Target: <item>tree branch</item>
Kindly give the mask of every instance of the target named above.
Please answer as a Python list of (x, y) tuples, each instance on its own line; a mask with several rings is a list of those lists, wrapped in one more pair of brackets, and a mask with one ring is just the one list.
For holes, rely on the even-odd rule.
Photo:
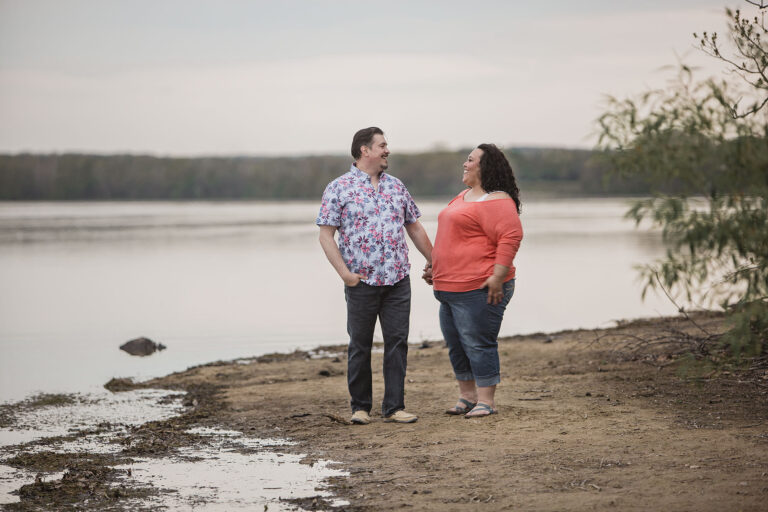
[(678, 305), (676, 301), (673, 299), (664, 286), (659, 277), (658, 272), (654, 271), (654, 275), (659, 285), (669, 300), (673, 303), (680, 313), (682, 313), (691, 323), (707, 335), (712, 337), (712, 334), (702, 327), (691, 318), (685, 310), (685, 309)]
[(753, 107), (746, 111), (740, 113), (734, 108), (729, 106), (729, 108), (731, 115), (734, 119), (739, 119), (748, 117), (754, 114), (762, 109), (768, 102), (768, 96), (758, 105), (756, 102)]
[(757, 1), (749, 0), (745, 0), (746, 2), (755, 6), (759, 8), (759, 9), (763, 9), (768, 8), (768, 3), (766, 3), (766, 0), (762, 0), (758, 2)]

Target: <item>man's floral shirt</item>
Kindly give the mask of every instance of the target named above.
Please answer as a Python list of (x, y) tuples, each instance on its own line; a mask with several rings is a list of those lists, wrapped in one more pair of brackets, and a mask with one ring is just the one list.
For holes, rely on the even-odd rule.
[(353, 164), (349, 172), (331, 182), (325, 189), (316, 225), (338, 226), (338, 246), (349, 271), (367, 276), (363, 281), (373, 286), (393, 285), (408, 275), (410, 268), (404, 225), (415, 222), (421, 214), (403, 183), (398, 179), (385, 173), (380, 174), (378, 193), (374, 190), (369, 176)]

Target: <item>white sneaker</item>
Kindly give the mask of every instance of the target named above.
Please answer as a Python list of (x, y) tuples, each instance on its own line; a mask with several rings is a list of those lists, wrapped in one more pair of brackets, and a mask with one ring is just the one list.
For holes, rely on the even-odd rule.
[(419, 419), (416, 415), (406, 412), (403, 410), (397, 410), (393, 415), (387, 416), (384, 420), (385, 422), (408, 423), (413, 423)]
[(366, 425), (370, 423), (371, 419), (369, 415), (366, 411), (362, 410), (358, 410), (354, 412), (350, 421), (355, 424)]

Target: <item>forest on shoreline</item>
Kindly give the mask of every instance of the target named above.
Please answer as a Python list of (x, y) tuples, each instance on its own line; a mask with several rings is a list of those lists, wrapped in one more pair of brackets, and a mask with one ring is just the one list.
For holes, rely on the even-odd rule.
[[(352, 160), (350, 156), (330, 155), (282, 157), (158, 157), (146, 155), (99, 155), (66, 153), (62, 154), (0, 154), (0, 200), (181, 200), (204, 199), (301, 199), (318, 198), (329, 181), (346, 172)], [(513, 165), (523, 190), (576, 196), (648, 194), (649, 188), (639, 180), (624, 180), (617, 178), (599, 152), (579, 149), (545, 148), (513, 148), (505, 151)], [(413, 196), (442, 197), (454, 195), (461, 178), (462, 164), (471, 148), (459, 150), (439, 150), (419, 153), (393, 154), (390, 158), (390, 171), (407, 185)]]

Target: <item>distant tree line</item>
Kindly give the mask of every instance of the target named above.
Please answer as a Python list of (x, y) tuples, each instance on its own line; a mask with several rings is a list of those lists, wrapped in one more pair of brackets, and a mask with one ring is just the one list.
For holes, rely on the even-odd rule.
[[(263, 199), (318, 198), (329, 181), (345, 172), (352, 161), (351, 157), (334, 155), (283, 157), (227, 157), (171, 158), (135, 155), (43, 154), (0, 155), (0, 200), (128, 200), (185, 199)], [(621, 178), (608, 172), (605, 161), (592, 151), (548, 148), (518, 148), (505, 151), (515, 167), (523, 191), (528, 184), (532, 189), (585, 195), (608, 194), (644, 194), (648, 187), (639, 180)], [(470, 148), (458, 151), (436, 151), (407, 154), (393, 154), (390, 160), (390, 170), (405, 182), (414, 196), (450, 196), (461, 188), (461, 168)]]

